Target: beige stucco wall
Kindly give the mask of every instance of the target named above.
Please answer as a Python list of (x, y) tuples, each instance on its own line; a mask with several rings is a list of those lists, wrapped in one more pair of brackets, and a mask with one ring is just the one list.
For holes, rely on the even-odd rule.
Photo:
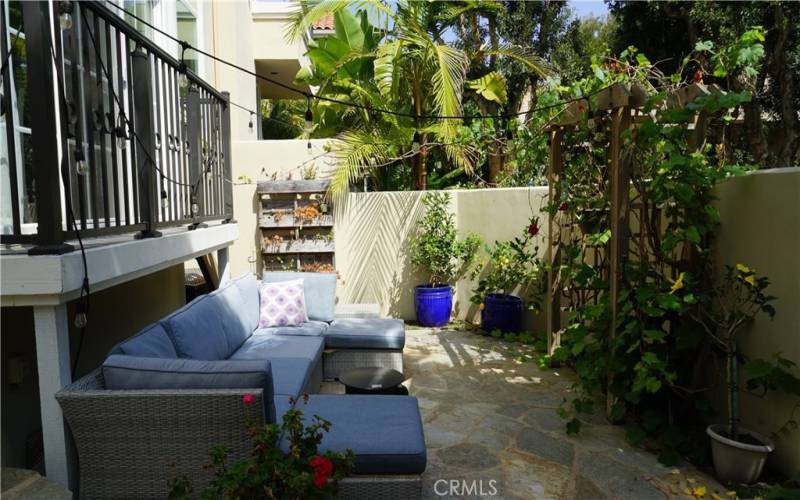
[[(761, 315), (739, 335), (741, 351), (748, 358), (760, 357), (768, 359), (776, 352), (800, 365), (800, 168), (788, 168), (758, 172), (725, 181), (718, 188), (721, 223), (716, 244), (715, 264), (719, 270), (727, 264), (743, 263), (755, 269), (758, 276), (769, 276), (771, 283), (768, 293), (778, 298), (774, 305), (777, 312), (772, 322), (766, 315)], [(742, 421), (744, 426), (768, 435), (782, 426), (789, 418), (798, 399), (774, 393), (761, 398), (746, 394), (741, 397)], [(777, 436), (774, 461), (787, 475), (800, 472), (800, 430), (795, 430), (789, 436)], [(717, 399), (722, 419), (725, 415), (724, 394), (720, 393)], [(800, 409), (794, 414), (795, 420), (800, 420)], [(795, 375), (800, 376), (800, 367), (796, 367)]]
[[(341, 277), (338, 289), (339, 303), (379, 303), (383, 314), (414, 321), (414, 287), (425, 282), (427, 278), (411, 265), (408, 253), (409, 243), (416, 230), (416, 223), (424, 213), (424, 206), (421, 202), (422, 192), (350, 193), (345, 205), (336, 209), (335, 237), (336, 251), (336, 267)], [(490, 244), (497, 240), (507, 240), (521, 234), (531, 214), (539, 214), (546, 187), (473, 190), (452, 190), (451, 209), (455, 216), (457, 228), (461, 237), (472, 231)], [(455, 285), (454, 310), (455, 317), (472, 321), (479, 320), (479, 310), (469, 301), (474, 284), (467, 276)], [(543, 327), (543, 321), (534, 321), (533, 315), (527, 315), (526, 325), (529, 329)], [(486, 258), (483, 249), (479, 258)], [(543, 244), (539, 252), (545, 252)], [(542, 239), (546, 233), (543, 228)]]

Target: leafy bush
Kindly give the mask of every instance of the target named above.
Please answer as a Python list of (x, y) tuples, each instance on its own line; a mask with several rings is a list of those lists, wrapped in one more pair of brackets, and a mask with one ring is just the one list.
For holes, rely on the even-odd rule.
[(430, 192), (425, 194), (423, 200), (426, 210), (424, 215), (418, 224), (418, 233), (411, 242), (411, 262), (416, 266), (424, 270), (429, 276), (429, 284), (434, 285), (450, 284), (464, 274), (473, 262), (479, 248), (481, 241), (478, 236), (470, 233), (462, 240), (458, 239), (453, 215), (448, 209), (451, 194), (443, 192)]
[[(352, 450), (342, 453), (326, 452), (321, 454), (318, 449), (324, 434), (331, 430), (331, 423), (314, 415), (311, 425), (304, 425), (302, 410), (294, 408), (285, 413), (280, 425), (276, 423), (249, 427), (247, 431), (253, 443), (252, 457), (231, 463), (227, 461), (230, 450), (223, 446), (216, 447), (210, 451), (211, 464), (205, 467), (213, 471), (214, 477), (208, 487), (200, 493), (200, 499), (237, 498), (274, 499), (327, 499), (337, 496), (339, 481), (350, 474), (352, 467)], [(168, 499), (175, 500), (193, 498), (193, 489), (190, 480), (184, 475), (173, 478), (169, 483), (170, 491)], [(287, 436), (289, 452), (285, 453), (279, 445), (283, 436)], [(253, 404), (252, 395), (244, 395), (242, 404)], [(307, 403), (308, 395), (303, 395), (303, 402)]]
[[(528, 308), (536, 311), (540, 309), (543, 292), (540, 281), (545, 267), (539, 255), (539, 247), (537, 242), (540, 229), (538, 216), (534, 216), (530, 220), (528, 226), (523, 230), (522, 235), (510, 241), (495, 242), (493, 247), (485, 246), (489, 261), (481, 268), (486, 270), (485, 276), (479, 280), (470, 300), (476, 304), (483, 304), (487, 293), (509, 293), (520, 287)], [(472, 276), (474, 280), (482, 269), (476, 268)]]

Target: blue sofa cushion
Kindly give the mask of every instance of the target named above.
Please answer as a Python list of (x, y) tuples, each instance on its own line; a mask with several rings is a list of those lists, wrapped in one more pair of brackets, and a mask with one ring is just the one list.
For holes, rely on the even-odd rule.
[(404, 324), (401, 319), (381, 318), (351, 318), (347, 319), (335, 319), (324, 333), (326, 347), (331, 348), (385, 349), (403, 349), (405, 341)]
[(277, 327), (259, 328), (254, 332), (258, 334), (279, 335), (286, 335), (307, 336), (318, 337), (322, 336), (329, 326), (327, 322), (315, 321), (312, 320), (298, 326)]
[(254, 331), (258, 328), (260, 311), (260, 300), (257, 281), (255, 275), (248, 273), (232, 281), (237, 287), (243, 300), (243, 309), (245, 322), (250, 332)]
[(275, 412), (273, 397), (273, 385), (270, 362), (265, 360), (237, 361), (211, 361), (184, 359), (168, 359), (118, 355), (111, 355), (104, 362), (101, 368), (106, 390), (153, 390), (176, 389), (263, 389), (263, 398), (268, 419), (274, 422)]
[(315, 365), (312, 361), (301, 358), (275, 358), (270, 361), (272, 370), (273, 394), (278, 395), (297, 398), (304, 393), (313, 393), (318, 392), (319, 387), (311, 387), (310, 384)]
[(230, 360), (255, 359), (264, 359), (273, 360), (281, 358), (298, 358), (307, 360), (315, 364), (319, 363), (324, 349), (324, 341), (321, 337), (303, 336), (279, 335), (261, 333), (258, 329), (245, 343), (230, 356)]
[(179, 357), (204, 360), (219, 360), (228, 359), (230, 352), (228, 342), (222, 320), (223, 313), (218, 301), (213, 300), (210, 295), (204, 295), (197, 298), (185, 306), (160, 321), (173, 343)]
[[(320, 452), (329, 450), (343, 452), (349, 448), (354, 452), (354, 474), (421, 474), (426, 469), (426, 450), (422, 423), (416, 398), (407, 396), (369, 395), (323, 395), (317, 394), (310, 397), (308, 403), (298, 402), (294, 408), (301, 410), (307, 425), (315, 414), (332, 423), (331, 431), (325, 434), (320, 446)], [(276, 410), (276, 416), (279, 422), (288, 407), (281, 404)], [(285, 437), (281, 444), (284, 451), (289, 449)]]
[(163, 328), (159, 323), (150, 325), (134, 336), (118, 345), (112, 349), (111, 354), (118, 354), (156, 358), (177, 358), (178, 355), (172, 342)]
[(221, 314), (222, 324), (228, 346), (227, 351), (230, 353), (236, 350), (252, 334), (253, 330), (248, 327), (245, 309), (245, 304), (238, 287), (232, 283), (228, 284), (210, 294), (210, 299), (216, 302)]
[(296, 279), (303, 279), (306, 307), (309, 319), (327, 322), (333, 321), (334, 315), (336, 292), (336, 273), (285, 272), (263, 272), (263, 281), (270, 283), (286, 281)]

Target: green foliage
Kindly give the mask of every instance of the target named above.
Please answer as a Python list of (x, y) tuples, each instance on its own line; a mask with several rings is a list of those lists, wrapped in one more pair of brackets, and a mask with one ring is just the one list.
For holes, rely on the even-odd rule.
[[(284, 414), (281, 425), (273, 424), (249, 427), (247, 431), (253, 443), (252, 456), (232, 463), (228, 461), (229, 449), (220, 445), (210, 451), (211, 463), (207, 468), (215, 474), (209, 485), (198, 495), (201, 499), (236, 498), (281, 499), (327, 499), (337, 495), (339, 481), (351, 473), (353, 456), (351, 449), (341, 453), (329, 451), (320, 454), (319, 448), (323, 435), (331, 430), (331, 423), (315, 415), (308, 426), (304, 422), (302, 410), (293, 408)], [(192, 485), (187, 476), (179, 475), (169, 481), (169, 500), (180, 500), (194, 497)], [(285, 453), (280, 446), (280, 440), (285, 437), (289, 444), (289, 452)], [(304, 404), (309, 398), (305, 395)]]
[(453, 215), (449, 210), (450, 194), (445, 192), (429, 192), (422, 198), (426, 209), (425, 213), (418, 224), (418, 233), (411, 241), (411, 262), (416, 266), (424, 270), (429, 276), (429, 284), (434, 285), (451, 284), (467, 271), (474, 259), (480, 246), (481, 241), (478, 236), (470, 233), (462, 240), (458, 239), (457, 232)]
[[(700, 112), (724, 121), (727, 111), (749, 101), (748, 92), (702, 95), (684, 107), (662, 106), (665, 96), (679, 86), (682, 79), (658, 74), (647, 56), (630, 46), (614, 62), (595, 63), (593, 76), (574, 84), (572, 92), (586, 93), (614, 82), (640, 85), (654, 95), (644, 106), (645, 113), (634, 131), (621, 134), (623, 154), (631, 169), (632, 196), (643, 205), (636, 222), (647, 237), (638, 243), (637, 258), (630, 258), (621, 271), (616, 323), (612, 325), (608, 277), (603, 272), (603, 262), (583, 258), (595, 248), (608, 252), (610, 199), (607, 173), (610, 118), (606, 114), (588, 112), (596, 107), (595, 99), (590, 99), (586, 112), (582, 111), (577, 129), (566, 134), (565, 167), (561, 175), (561, 198), (551, 200), (545, 211), (577, 222), (584, 236), (561, 244), (565, 262), (558, 270), (559, 288), (566, 288), (572, 310), (553, 360), (571, 365), (579, 376), (574, 398), (564, 404), (560, 412), (568, 421), (568, 432), (579, 431), (579, 415), (591, 412), (593, 398), (604, 393), (612, 403), (610, 418), (628, 424), (628, 440), (639, 443), (648, 435), (658, 436), (663, 460), (672, 462), (679, 456), (698, 454), (692, 446), (684, 423), (707, 411), (697, 377), (699, 360), (710, 339), (698, 314), (714, 310), (708, 306), (716, 291), (710, 288), (710, 240), (720, 216), (712, 207), (714, 187), (722, 178), (742, 172), (745, 168), (729, 164), (710, 143), (695, 149), (689, 126)], [(751, 278), (744, 275), (739, 284)]]
[(538, 215), (530, 218), (529, 225), (523, 230), (522, 235), (508, 241), (495, 241), (493, 248), (485, 245), (485, 250), (488, 255), (488, 261), (474, 270), (472, 279), (481, 276), (470, 300), (474, 303), (482, 305), (487, 293), (510, 293), (519, 287), (529, 309), (538, 312), (541, 306), (541, 300), (543, 293), (541, 280), (544, 270), (544, 265), (539, 255), (538, 237), (540, 230)]

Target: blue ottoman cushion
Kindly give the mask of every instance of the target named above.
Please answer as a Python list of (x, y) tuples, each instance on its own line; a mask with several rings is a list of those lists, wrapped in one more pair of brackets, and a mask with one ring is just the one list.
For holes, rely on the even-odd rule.
[(401, 319), (381, 318), (352, 318), (348, 319), (335, 319), (324, 333), (326, 347), (335, 348), (380, 349), (403, 349), (405, 341), (404, 324)]
[(335, 312), (336, 286), (336, 275), (332, 273), (290, 272), (263, 272), (263, 278), (264, 282), (272, 283), (298, 279), (303, 279), (306, 308), (309, 319), (328, 322), (333, 321)]
[[(416, 398), (407, 396), (369, 395), (316, 395), (311, 395), (307, 404), (299, 400), (294, 407), (302, 411), (307, 425), (315, 414), (332, 423), (331, 431), (325, 434), (320, 447), (321, 451), (329, 450), (343, 452), (349, 448), (354, 452), (354, 474), (421, 474), (426, 469), (426, 451), (422, 422)], [(279, 422), (288, 407), (284, 405), (276, 409), (276, 416)], [(284, 438), (281, 446), (288, 451), (288, 444)]]

